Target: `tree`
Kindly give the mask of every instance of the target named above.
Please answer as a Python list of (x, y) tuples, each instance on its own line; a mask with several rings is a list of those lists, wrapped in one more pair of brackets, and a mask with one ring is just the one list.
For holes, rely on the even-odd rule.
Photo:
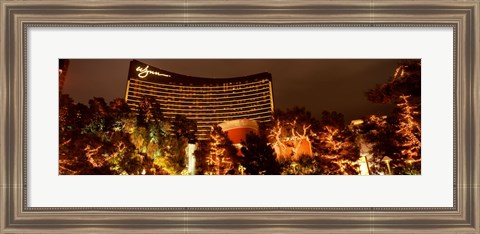
[(156, 123), (164, 120), (163, 113), (162, 113), (160, 105), (153, 98), (149, 97), (143, 97), (139, 103), (138, 105), (137, 112), (137, 122), (138, 126), (146, 126), (149, 124), (156, 124)]
[(276, 111), (273, 122), (268, 131), (269, 133), (268, 138), (271, 145), (277, 153), (277, 160), (282, 166), (283, 170), (282, 174), (357, 174), (357, 167), (356, 162), (359, 158), (359, 150), (355, 143), (355, 138), (353, 134), (345, 125), (342, 113), (323, 111), (321, 120), (314, 119), (310, 113), (303, 108), (296, 107), (285, 112), (280, 111)]
[(281, 167), (283, 175), (337, 175), (340, 168), (339, 164), (338, 164), (328, 158), (316, 156), (314, 157), (302, 157), (297, 161), (280, 161), (279, 163)]
[(59, 121), (60, 141), (66, 141), (73, 138), (77, 137), (79, 132), (90, 122), (91, 117), (91, 113), (88, 109), (88, 107), (80, 103), (76, 104), (72, 98), (68, 95), (62, 94), (59, 101)]
[(359, 153), (359, 149), (355, 141), (355, 137), (351, 131), (345, 126), (343, 114), (335, 112), (323, 111), (320, 122), (322, 126), (320, 131), (316, 132), (313, 144), (313, 148), (314, 154), (318, 161), (322, 161), (325, 165), (323, 168), (323, 173), (328, 174), (358, 174), (358, 167), (356, 163), (360, 157)]
[(205, 175), (209, 173), (209, 169), (210, 167), (208, 159), (210, 157), (211, 149), (210, 151), (211, 144), (211, 140), (203, 140), (205, 141), (200, 141), (197, 143), (197, 147), (195, 151), (194, 150), (194, 155), (196, 160), (195, 167), (196, 174), (200, 175), (205, 174)]
[(110, 113), (113, 117), (113, 118), (117, 119), (130, 118), (132, 115), (131, 110), (127, 103), (126, 103), (124, 99), (120, 98), (117, 98), (115, 99), (109, 103)]
[(108, 167), (104, 166), (100, 157), (97, 157), (100, 150), (104, 150), (96, 143), (99, 137), (93, 134), (84, 134), (82, 133), (85, 128), (91, 124), (93, 114), (86, 105), (73, 103), (75, 102), (68, 95), (60, 94), (59, 113), (59, 174), (84, 174), (107, 173)]
[[(222, 131), (221, 127), (215, 125), (210, 133), (209, 139), (206, 143), (201, 145), (205, 149), (201, 149), (195, 153), (196, 157), (198, 154), (197, 162), (203, 158), (206, 162), (198, 162), (206, 166), (201, 170), (204, 174), (211, 175), (220, 175), (235, 174), (239, 174), (239, 168), (241, 161), (240, 157), (237, 154), (237, 150), (235, 146), (234, 147), (226, 132)], [(207, 154), (202, 156), (200, 153)]]
[(368, 100), (369, 100), (375, 103), (381, 103), (385, 104), (398, 102), (401, 96), (411, 96), (411, 103), (414, 105), (420, 105), (421, 89), (421, 64), (420, 60), (406, 60), (399, 64), (390, 80), (387, 82), (382, 84), (378, 84), (375, 89), (370, 90), (366, 93)]
[(395, 144), (399, 148), (392, 161), (393, 165), (394, 173), (399, 174), (420, 174), (421, 156), (421, 137), (420, 114), (417, 106), (411, 104), (410, 100), (411, 96), (400, 96), (401, 101), (396, 104), (396, 108), (394, 112), (398, 120), (395, 124), (396, 136)]
[(268, 128), (268, 140), (273, 148), (276, 152), (277, 160), (281, 160), (294, 161), (305, 155), (306, 152), (302, 150), (305, 144), (309, 145), (314, 131), (318, 129), (320, 125), (319, 121), (312, 117), (311, 113), (304, 108), (294, 107), (293, 109), (289, 109), (285, 112), (277, 109), (274, 114), (274, 119), (272, 123)]
[(186, 154), (185, 150), (188, 143), (188, 139), (184, 137), (180, 137), (178, 138), (174, 135), (168, 134), (170, 135), (165, 136), (161, 144), (161, 148), (162, 156), (156, 158), (155, 163), (161, 167), (165, 171), (169, 174), (179, 175), (186, 171)]
[(387, 118), (372, 115), (364, 118), (363, 120), (363, 124), (355, 128), (358, 144), (363, 152), (368, 155), (367, 161), (369, 168), (369, 174), (375, 174), (388, 173), (386, 162), (382, 161), (385, 156), (391, 157), (396, 153), (395, 138), (395, 130), (391, 123), (394, 119), (393, 115)]
[(196, 138), (197, 126), (196, 122), (193, 120), (188, 119), (186, 116), (182, 115), (175, 115), (175, 117), (171, 124), (172, 124), (172, 130), (176, 137), (179, 139), (182, 137), (187, 139), (189, 143), (194, 143), (196, 142)]
[(266, 136), (262, 135), (258, 135), (253, 133), (248, 133), (246, 138), (242, 145), (241, 151), (243, 155), (242, 162), (243, 160), (242, 166), (245, 167), (245, 174), (254, 175), (276, 175), (280, 174), (281, 170), (279, 163), (277, 162), (274, 150), (270, 147), (268, 142)]
[(137, 137), (142, 130), (137, 128), (136, 118), (122, 99), (116, 99), (107, 105), (103, 98), (94, 98), (89, 101), (89, 107), (79, 103), (74, 104), (72, 99), (65, 95), (62, 95), (60, 105), (60, 154), (59, 165), (61, 174), (141, 174), (148, 173), (149, 169), (156, 166), (140, 151), (143, 150), (143, 145), (138, 143), (144, 141), (143, 137)]
[(420, 174), (421, 154), (420, 155), (421, 146), (420, 106), (421, 94), (421, 64), (419, 60), (407, 60), (399, 65), (391, 79), (386, 83), (379, 85), (366, 93), (368, 99), (373, 102), (380, 103), (393, 104), (395, 107), (391, 115), (385, 121), (380, 121), (378, 117), (372, 116), (366, 119), (362, 131), (368, 144), (372, 145), (371, 146), (377, 170), (381, 164), (381, 158), (388, 155), (392, 160), (391, 165), (393, 174)]
[(111, 149), (106, 160), (108, 163), (113, 174), (142, 174), (143, 170), (146, 166), (149, 170), (149, 168), (145, 162), (145, 158), (140, 155), (136, 153), (134, 145), (130, 141), (130, 134), (123, 132), (115, 132), (112, 136), (109, 142), (104, 142), (104, 146), (105, 146)]

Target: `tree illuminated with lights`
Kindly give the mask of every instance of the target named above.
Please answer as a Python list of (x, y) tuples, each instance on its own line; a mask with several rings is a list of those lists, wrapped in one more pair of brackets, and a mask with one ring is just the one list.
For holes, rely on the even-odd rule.
[(345, 125), (343, 115), (336, 112), (331, 112), (323, 111), (321, 120), (314, 119), (310, 113), (303, 108), (296, 107), (285, 112), (279, 111), (275, 114), (274, 122), (270, 128), (268, 138), (271, 146), (277, 153), (277, 159), (282, 168), (282, 174), (292, 175), (311, 174), (358, 174), (356, 162), (359, 157), (359, 153), (358, 148), (355, 144), (353, 135)]
[[(202, 144), (203, 150), (199, 150), (196, 154), (200, 160), (204, 160), (203, 174), (208, 175), (218, 175), (237, 174), (237, 169), (240, 165), (240, 159), (237, 154), (237, 150), (230, 140), (227, 135), (219, 126), (215, 126), (210, 133), (208, 142), (206, 144)], [(199, 155), (202, 151), (204, 155)]]
[[(123, 99), (114, 99), (108, 106), (102, 97), (90, 99), (88, 107), (80, 103), (76, 103), (67, 95), (61, 95), (60, 100), (59, 130), (60, 134), (59, 151), (59, 174), (121, 174), (125, 175), (140, 174), (180, 174), (185, 168), (185, 150), (188, 140), (187, 135), (177, 135), (173, 133), (173, 125), (164, 119), (158, 106), (153, 99), (145, 99), (139, 104), (143, 109), (137, 113), (132, 112)], [(189, 133), (195, 132), (196, 128), (192, 128)]]
[(92, 98), (87, 105), (76, 103), (68, 95), (60, 94), (59, 121), (59, 174), (170, 175), (188, 174), (186, 152), (195, 143), (197, 147), (194, 153), (196, 174), (213, 175), (350, 175), (359, 174), (360, 151), (369, 151), (369, 157), (368, 166), (369, 174), (381, 174), (387, 172), (393, 174), (420, 174), (421, 168), (420, 74), (421, 64), (417, 59), (399, 64), (390, 80), (367, 92), (366, 96), (372, 102), (391, 105), (393, 111), (387, 116), (368, 115), (355, 126), (346, 126), (343, 113), (324, 111), (320, 119), (315, 119), (305, 108), (295, 107), (286, 111), (275, 110), (272, 121), (261, 127), (260, 133), (247, 135), (240, 147), (234, 146), (228, 136), (219, 126), (213, 125), (207, 140), (197, 141), (197, 124), (181, 114), (169, 119), (163, 116), (161, 106), (152, 98), (144, 98), (129, 107), (123, 99), (116, 99), (107, 104), (103, 98)]
[(396, 105), (398, 120), (395, 127), (396, 131), (396, 144), (399, 151), (398, 156), (394, 158), (393, 163), (399, 169), (393, 170), (397, 173), (406, 174), (420, 174), (421, 156), (421, 137), (420, 114), (417, 107), (409, 102), (410, 96), (401, 95), (399, 101)]
[(322, 127), (317, 133), (313, 146), (316, 157), (323, 161), (324, 167), (324, 174), (358, 174), (356, 162), (359, 158), (359, 149), (355, 142), (355, 138), (352, 132), (345, 126), (343, 114), (335, 112), (331, 112), (323, 111), (321, 120), (320, 120)]
[(310, 115), (312, 114), (304, 108), (295, 107), (292, 109), (288, 109), (284, 112), (280, 110), (275, 110), (273, 123), (267, 131), (268, 139), (272, 148), (277, 152), (277, 160), (282, 161), (295, 161), (302, 157), (307, 153), (311, 156), (311, 152), (305, 152), (304, 147), (305, 144), (310, 145), (314, 133), (319, 127), (319, 122)]
[(378, 85), (376, 88), (367, 92), (367, 98), (375, 103), (394, 104), (394, 110), (388, 118), (384, 120), (372, 117), (366, 119), (362, 130), (366, 137), (366, 139), (372, 146), (372, 152), (376, 164), (382, 164), (378, 159), (388, 156), (392, 159), (391, 164), (393, 174), (420, 174), (421, 168), (421, 119), (420, 108), (421, 90), (420, 86), (421, 82), (421, 63), (417, 60), (409, 60), (400, 64), (396, 69), (391, 79), (386, 83)]

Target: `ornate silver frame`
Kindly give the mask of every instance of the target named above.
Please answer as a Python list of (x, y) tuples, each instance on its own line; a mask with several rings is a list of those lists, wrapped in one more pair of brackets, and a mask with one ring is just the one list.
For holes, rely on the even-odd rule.
[[(0, 179), (1, 183), (0, 202), (0, 233), (62, 232), (71, 233), (97, 232), (186, 233), (225, 233), (278, 232), (282, 233), (357, 232), (381, 233), (402, 232), (437, 233), (480, 233), (480, 141), (480, 126), (479, 122), (480, 90), (479, 0), (426, 0), (412, 1), (406, 0), (310, 1), (306, 0), (292, 1), (261, 0), (257, 1), (214, 1), (208, 0), (190, 1), (110, 1), (106, 0), (90, 1), (33, 1), (0, 0), (1, 43), (0, 50), (0, 104)], [(297, 208), (293, 207), (263, 208), (193, 208), (189, 207), (167, 208), (140, 207), (136, 208), (33, 208), (26, 205), (27, 190), (26, 169), (26, 86), (26, 28), (40, 26), (90, 27), (105, 26), (113, 27), (162, 26), (197, 27), (212, 26), (216, 27), (275, 26), (289, 27), (320, 26), (343, 27), (427, 26), (454, 27), (454, 43), (455, 109), (454, 128), (455, 141), (454, 184), (454, 206), (433, 208), (377, 208), (373, 207), (355, 208)]]

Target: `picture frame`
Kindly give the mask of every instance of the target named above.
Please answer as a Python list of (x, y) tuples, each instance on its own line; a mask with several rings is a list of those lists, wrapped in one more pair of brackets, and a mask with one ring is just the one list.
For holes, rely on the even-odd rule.
[[(156, 233), (160, 231), (170, 233), (249, 233), (253, 232), (308, 233), (355, 233), (359, 232), (382, 233), (402, 232), (429, 233), (480, 233), (479, 172), (480, 167), (479, 86), (480, 55), (479, 42), (479, 22), (480, 4), (478, 0), (414, 1), (401, 0), (389, 1), (266, 1), (224, 1), (220, 2), (204, 0), (192, 2), (176, 1), (67, 1), (23, 1), (1, 0), (1, 13), (0, 64), (1, 78), (0, 88), (2, 113), (0, 111), (0, 176), (1, 183), (0, 202), (0, 233), (57, 232), (79, 233), (126, 232)], [(26, 30), (30, 27), (52, 27), (147, 27), (152, 26), (185, 27), (369, 27), (443, 27), (454, 27), (454, 68), (456, 99), (454, 103), (454, 134), (456, 138), (454, 168), (454, 206), (450, 208), (440, 207), (405, 207), (401, 208), (385, 207), (320, 208), (296, 207), (215, 207), (66, 207), (27, 207), (27, 128), (27, 57)]]

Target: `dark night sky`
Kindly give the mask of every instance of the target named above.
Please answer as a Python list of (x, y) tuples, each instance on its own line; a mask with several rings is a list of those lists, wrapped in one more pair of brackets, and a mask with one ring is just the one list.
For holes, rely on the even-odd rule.
[[(176, 73), (193, 76), (215, 78), (234, 77), (254, 74), (266, 71), (271, 73), (273, 78), (274, 100), (275, 107), (283, 110), (296, 106), (303, 106), (319, 119), (323, 110), (340, 112), (344, 114), (347, 121), (371, 114), (384, 115), (389, 113), (392, 107), (388, 105), (376, 104), (369, 102), (364, 95), (367, 90), (374, 88), (376, 84), (387, 82), (393, 74), (399, 59), (279, 59), (142, 59), (137, 60), (158, 68)], [(67, 76), (64, 86), (64, 93), (68, 94), (77, 102), (88, 104), (88, 100), (94, 97), (103, 97), (108, 102), (116, 98), (124, 98), (130, 59), (71, 59)]]

